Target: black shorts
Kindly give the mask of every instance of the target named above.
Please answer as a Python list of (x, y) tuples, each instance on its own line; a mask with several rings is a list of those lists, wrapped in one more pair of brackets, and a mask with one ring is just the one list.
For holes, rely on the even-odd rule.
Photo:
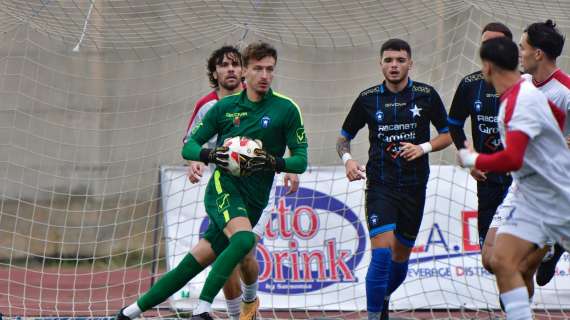
[(509, 183), (502, 184), (494, 183), (484, 183), (478, 182), (477, 185), (478, 207), (478, 227), (479, 239), (481, 246), (487, 234), (490, 225), (498, 207), (502, 202), (508, 191), (510, 184), (510, 180)]
[(403, 187), (397, 187), (382, 185), (367, 185), (365, 207), (367, 224), (370, 238), (382, 233), (389, 231), (393, 231), (397, 239), (403, 244), (408, 247), (413, 247), (421, 224), (424, 209), (426, 193), (426, 185)]

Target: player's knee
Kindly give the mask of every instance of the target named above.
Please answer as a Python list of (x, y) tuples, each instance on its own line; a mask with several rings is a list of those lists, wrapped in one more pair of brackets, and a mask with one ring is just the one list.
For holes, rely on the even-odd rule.
[(250, 231), (239, 231), (234, 234), (230, 239), (230, 243), (232, 244), (232, 249), (237, 250), (245, 257), (255, 245), (256, 241), (255, 234)]
[(490, 252), (484, 251), (482, 253), (482, 264), (485, 269), (486, 270), (492, 274), (493, 274), (493, 270), (492, 266), (491, 261), (492, 256)]
[(490, 259), (490, 266), (491, 270), (493, 270), (495, 274), (508, 273), (514, 273), (518, 272), (518, 265), (512, 264), (507, 256), (503, 255), (499, 252), (494, 251)]

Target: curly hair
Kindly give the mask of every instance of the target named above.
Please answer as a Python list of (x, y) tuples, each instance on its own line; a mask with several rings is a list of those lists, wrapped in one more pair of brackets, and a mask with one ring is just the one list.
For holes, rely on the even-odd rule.
[(221, 65), (225, 56), (232, 60), (239, 62), (240, 65), (243, 65), (242, 60), (242, 55), (236, 47), (227, 45), (229, 46), (224, 46), (214, 51), (210, 56), (207, 61), (207, 73), (211, 87), (216, 89), (219, 87), (218, 80), (214, 78), (213, 74), (216, 70), (216, 66)]

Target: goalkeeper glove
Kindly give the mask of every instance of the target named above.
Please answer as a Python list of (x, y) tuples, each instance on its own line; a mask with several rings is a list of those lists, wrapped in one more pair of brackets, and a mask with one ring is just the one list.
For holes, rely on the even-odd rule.
[(254, 157), (248, 157), (244, 156), (240, 157), (241, 161), (240, 166), (242, 170), (242, 175), (249, 175), (255, 172), (265, 170), (269, 171), (280, 172), (285, 169), (285, 160), (281, 157), (276, 157), (268, 153), (264, 150), (258, 148), (254, 150)]
[(200, 152), (200, 161), (207, 164), (211, 163), (215, 164), (219, 167), (226, 170), (228, 166), (229, 160), (229, 148), (225, 146), (220, 146), (213, 149), (203, 148)]

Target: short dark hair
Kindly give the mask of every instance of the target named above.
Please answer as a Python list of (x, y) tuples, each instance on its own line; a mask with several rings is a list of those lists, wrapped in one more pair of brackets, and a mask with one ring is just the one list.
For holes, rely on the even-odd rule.
[(258, 41), (250, 44), (244, 49), (243, 54), (244, 66), (248, 66), (250, 59), (260, 60), (266, 57), (273, 57), (277, 63), (277, 50), (271, 45), (265, 42)]
[(513, 38), (511, 30), (505, 25), (503, 23), (497, 22), (491, 22), (484, 26), (484, 27), (481, 33), (482, 34), (488, 31), (495, 32), (499, 32), (503, 34), (503, 35), (511, 40)]
[(388, 50), (393, 51), (399, 51), (404, 50), (409, 54), (407, 55), (411, 58), (412, 54), (410, 45), (405, 41), (401, 39), (394, 38), (388, 40), (382, 44), (380, 51), (380, 56), (382, 56), (384, 52)]
[(506, 37), (499, 37), (487, 40), (482, 43), (479, 53), (482, 61), (489, 61), (501, 69), (506, 70), (513, 71), (517, 69), (519, 57), (518, 48), (514, 42)]
[(530, 45), (543, 51), (551, 60), (555, 60), (562, 52), (564, 46), (565, 38), (556, 27), (556, 24), (550, 19), (545, 22), (539, 22), (529, 25), (524, 31), (527, 35), (527, 40)]
[(242, 58), (241, 54), (237, 48), (237, 47), (226, 45), (214, 51), (210, 56), (207, 61), (207, 74), (212, 88), (218, 88), (219, 84), (218, 85), (218, 80), (214, 78), (213, 74), (216, 70), (216, 66), (222, 64), (223, 60), (226, 56), (231, 59), (235, 59), (242, 66)]

